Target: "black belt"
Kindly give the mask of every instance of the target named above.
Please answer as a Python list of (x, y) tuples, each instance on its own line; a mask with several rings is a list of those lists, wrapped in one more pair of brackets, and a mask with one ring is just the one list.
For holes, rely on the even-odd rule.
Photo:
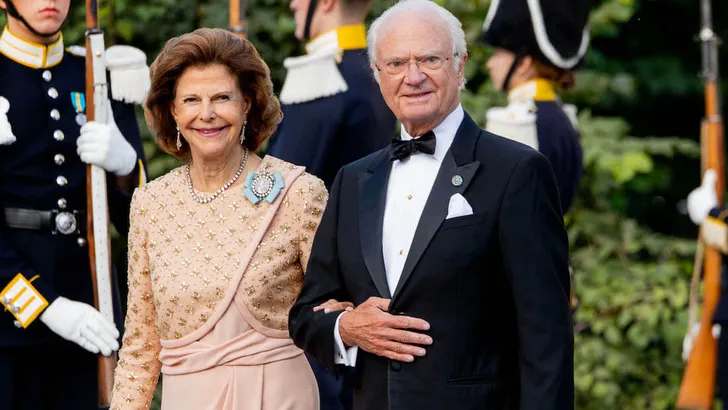
[(37, 230), (66, 235), (79, 234), (85, 221), (85, 212), (72, 210), (60, 210), (42, 211), (29, 209), (15, 208), (4, 208), (4, 217), (2, 225), (9, 228)]

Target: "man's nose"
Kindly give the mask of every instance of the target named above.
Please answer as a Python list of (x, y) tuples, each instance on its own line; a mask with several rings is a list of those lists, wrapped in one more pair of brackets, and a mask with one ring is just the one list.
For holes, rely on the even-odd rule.
[(408, 62), (408, 66), (406, 74), (406, 79), (405, 77), (407, 83), (412, 85), (416, 85), (420, 84), (425, 81), (426, 75), (422, 71), (419, 66), (416, 62), (412, 61), (413, 62)]

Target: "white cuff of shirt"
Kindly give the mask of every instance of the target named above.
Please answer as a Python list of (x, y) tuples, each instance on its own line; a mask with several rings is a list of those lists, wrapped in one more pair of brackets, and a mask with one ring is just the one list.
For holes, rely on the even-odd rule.
[(342, 364), (349, 367), (355, 367), (358, 351), (358, 346), (354, 346), (347, 349), (344, 345), (340, 335), (339, 328), (339, 321), (342, 315), (347, 312), (342, 312), (337, 318), (335, 325), (334, 331), (335, 349), (335, 355), (334, 362), (337, 364)]

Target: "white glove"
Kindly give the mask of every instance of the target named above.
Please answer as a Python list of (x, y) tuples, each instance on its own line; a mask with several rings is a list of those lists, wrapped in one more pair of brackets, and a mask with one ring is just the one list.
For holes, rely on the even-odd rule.
[(75, 343), (92, 353), (100, 353), (107, 357), (119, 349), (118, 341), (119, 333), (115, 326), (102, 316), (100, 312), (88, 304), (69, 300), (63, 297), (58, 297), (40, 316), (40, 320), (54, 332), (65, 339)]
[(700, 323), (694, 323), (689, 332), (685, 336), (683, 341), (682, 350), (682, 358), (686, 363), (688, 359), (693, 348), (693, 344), (695, 338), (699, 332), (700, 328)]
[(80, 136), (77, 141), (77, 151), (82, 161), (88, 164), (96, 165), (119, 176), (129, 175), (137, 165), (137, 153), (121, 133), (115, 122), (111, 109), (109, 104), (107, 117), (108, 125), (93, 121), (87, 123), (80, 129)]
[(697, 225), (700, 225), (707, 217), (711, 209), (715, 208), (718, 204), (715, 187), (717, 176), (714, 170), (709, 169), (705, 172), (701, 186), (695, 189), (688, 195), (687, 202), (687, 208), (690, 219)]

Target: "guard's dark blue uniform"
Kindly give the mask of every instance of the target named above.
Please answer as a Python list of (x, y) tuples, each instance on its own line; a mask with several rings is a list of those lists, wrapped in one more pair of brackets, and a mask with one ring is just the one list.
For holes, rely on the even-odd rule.
[[(270, 141), (267, 153), (276, 157), (305, 167), (308, 172), (322, 179), (329, 189), (336, 174), (341, 167), (385, 147), (396, 134), (396, 119), (383, 99), (369, 67), (366, 48), (344, 49), (338, 68), (348, 89), (331, 96), (325, 96), (298, 103), (285, 104), (285, 95), (281, 96), (284, 118), (277, 131)], [(362, 37), (364, 29), (361, 25)]]
[[(50, 305), (58, 296), (94, 305), (88, 248), (85, 237), (86, 183), (86, 167), (76, 152), (76, 143), (85, 114), (85, 58), (71, 53), (64, 49), (62, 41), (48, 47), (34, 46), (41, 54), (39, 61), (35, 61), (27, 51), (19, 50), (7, 41), (11, 35), (6, 29), (0, 41), (0, 94), (9, 104), (7, 116), (16, 140), (0, 146), (0, 272), (0, 290), (20, 272), (28, 279), (40, 275), (32, 284)], [(97, 384), (96, 356), (54, 334), (38, 319), (25, 329), (14, 326), (14, 318), (8, 311), (0, 315), (0, 409), (97, 409)], [(79, 211), (80, 232), (73, 234), (52, 233), (52, 229), (20, 229), (7, 226), (4, 210), (8, 208), (64, 212)], [(132, 105), (112, 100), (113, 115), (120, 130), (137, 152), (138, 162), (134, 178), (141, 183), (146, 177), (141, 139)], [(128, 216), (131, 194), (117, 188), (115, 175), (107, 180), (110, 219), (123, 236), (128, 229)], [(119, 327), (124, 319), (116, 302), (115, 321)]]
[[(720, 329), (720, 333), (718, 337), (718, 345), (717, 368), (716, 380), (718, 389), (717, 393), (724, 407), (728, 406), (728, 255), (723, 254), (722, 260), (720, 296), (714, 312), (713, 319), (714, 326), (713, 330)], [(724, 237), (720, 238), (712, 237), (715, 235), (725, 234), (726, 224), (728, 224), (728, 213), (725, 208), (718, 207), (711, 210), (709, 214), (710, 218), (703, 222), (703, 225), (710, 224), (713, 228), (720, 227), (720, 229), (708, 229), (710, 238), (706, 238), (706, 230), (701, 229), (701, 235), (706, 243), (710, 244), (716, 241), (725, 243), (728, 242), (728, 238)]]
[(560, 194), (562, 210), (564, 214), (571, 208), (583, 170), (583, 155), (579, 134), (575, 127), (575, 112), (573, 107), (560, 104), (549, 82), (538, 78), (516, 88), (509, 93), (509, 105), (505, 107), (492, 108), (487, 113), (486, 129), (498, 135), (518, 141), (533, 147), (549, 159), (555, 174)]
[[(366, 33), (363, 25), (343, 26), (322, 35), (307, 45), (309, 55), (292, 59), (286, 62), (289, 72), (281, 96), (284, 118), (270, 142), (267, 153), (278, 158), (306, 167), (306, 171), (322, 179), (329, 190), (340, 168), (386, 146), (397, 133), (396, 119), (384, 100), (370, 69), (366, 47)], [(337, 379), (322, 365), (309, 357), (319, 387), (321, 410), (347, 410), (351, 408), (353, 387), (353, 368), (342, 372), (343, 376)], [(297, 75), (297, 69), (303, 68), (303, 75)]]

